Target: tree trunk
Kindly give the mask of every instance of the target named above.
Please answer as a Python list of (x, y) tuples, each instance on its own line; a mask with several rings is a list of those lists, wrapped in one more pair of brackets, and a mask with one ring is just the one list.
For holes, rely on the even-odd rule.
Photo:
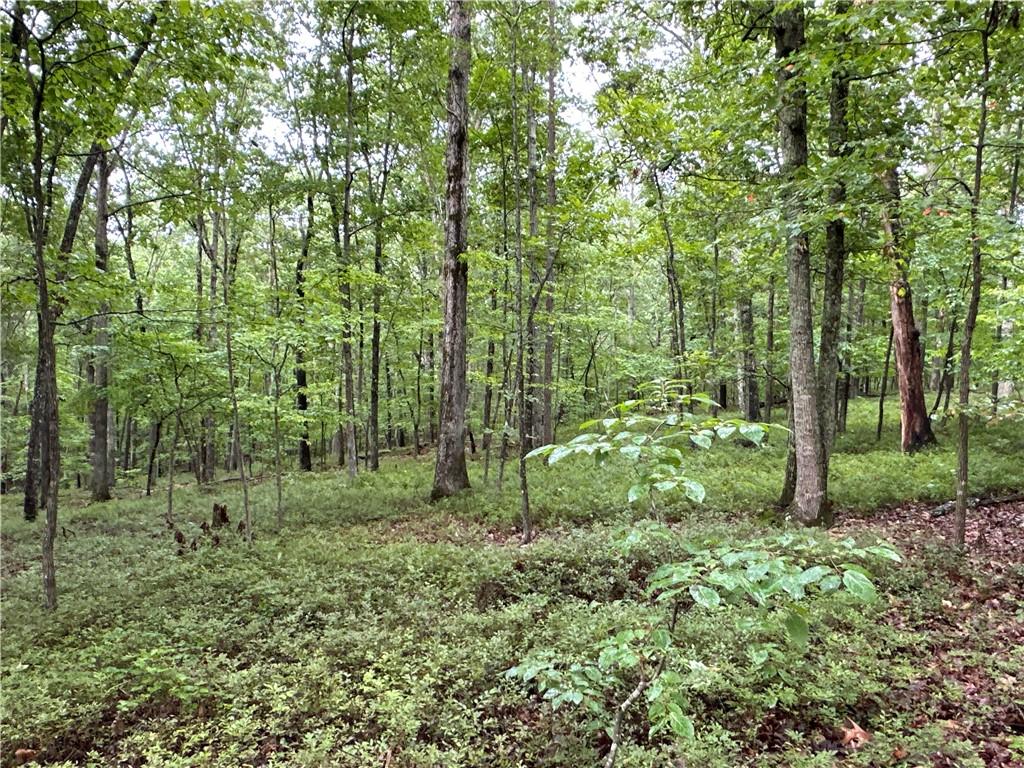
[[(536, 253), (536, 244), (539, 232), (538, 208), (539, 204), (536, 113), (534, 107), (534, 67), (523, 65), (523, 74), (525, 100), (527, 151), (527, 192), (529, 245), (525, 259), (530, 278), (530, 295), (540, 289)], [(520, 442), (529, 451), (535, 447), (538, 430), (539, 372), (537, 356), (537, 330), (532, 313), (527, 317), (526, 336), (526, 375), (527, 387), (524, 400), (526, 431), (520, 434)]]
[(775, 398), (774, 350), (775, 310), (775, 277), (774, 273), (769, 276), (767, 306), (766, 350), (765, 363), (766, 378), (765, 387), (765, 421), (771, 421)]
[[(556, 255), (556, 244), (554, 230), (556, 198), (556, 114), (555, 85), (556, 69), (558, 64), (555, 19), (557, 0), (548, 0), (548, 38), (547, 103), (546, 170), (546, 223), (547, 261), (553, 267)], [(546, 324), (542, 378), (541, 442), (550, 445), (554, 440), (554, 428), (552, 415), (554, 359), (554, 270), (549, 268), (545, 290), (545, 308)]]
[[(794, 499), (794, 514), (805, 525), (825, 523), (826, 507), (821, 472), (824, 460), (821, 429), (817, 401), (817, 381), (814, 356), (809, 239), (807, 231), (790, 231), (787, 244), (790, 346), (791, 396), (793, 414), (797, 477)], [(804, 15), (802, 6), (796, 5), (778, 11), (774, 19), (775, 48), (778, 62), (777, 79), (781, 104), (778, 122), (784, 178), (791, 185), (807, 163), (807, 99), (798, 61), (789, 61), (790, 57), (801, 54), (804, 46)], [(791, 187), (784, 194), (789, 221), (800, 221), (804, 208), (800, 191)]]
[[(296, 406), (302, 420), (302, 428), (298, 447), (299, 467), (301, 471), (312, 472), (312, 459), (309, 438), (309, 427), (306, 415), (308, 408), (307, 383), (307, 374), (304, 364), (304, 351), (300, 341), (295, 351)], [(306, 196), (306, 225), (302, 238), (300, 254), (296, 263), (295, 280), (295, 291), (298, 307), (298, 321), (300, 329), (304, 323), (305, 306), (305, 266), (308, 261), (314, 222), (314, 202), (313, 195), (310, 191)]]
[(738, 357), (738, 366), (737, 397), (742, 417), (749, 421), (757, 421), (760, 417), (760, 402), (756, 374), (756, 362), (754, 352), (754, 332), (752, 298), (749, 292), (743, 292), (737, 301), (737, 322), (741, 345)]
[(919, 332), (914, 319), (913, 301), (909, 277), (910, 255), (905, 251), (900, 216), (900, 194), (898, 174), (895, 167), (890, 167), (883, 172), (883, 184), (887, 198), (882, 217), (885, 240), (883, 254), (892, 271), (890, 286), (890, 301), (892, 324), (892, 334), (900, 399), (901, 433), (901, 450), (905, 453), (912, 453), (935, 442), (925, 400), (923, 379), (924, 361)]
[[(342, 308), (346, 318), (342, 342), (342, 366), (344, 381), (344, 405), (345, 409), (344, 432), (344, 442), (348, 475), (352, 479), (358, 474), (358, 455), (356, 443), (356, 416), (354, 371), (352, 347), (353, 326), (351, 320), (352, 309), (351, 282), (347, 272), (353, 265), (351, 220), (353, 175), (352, 167), (354, 118), (354, 85), (353, 30), (348, 30), (344, 44), (346, 60), (346, 134), (344, 164), (344, 192), (342, 214), (342, 268), (345, 272), (341, 277)], [(337, 221), (335, 221), (335, 231), (337, 234)]]
[(156, 479), (157, 459), (157, 454), (161, 436), (162, 424), (162, 420), (153, 419), (150, 425), (149, 453), (147, 465), (146, 497), (150, 496)]
[(979, 218), (980, 214), (983, 162), (988, 116), (989, 80), (991, 64), (989, 50), (989, 39), (997, 27), (1003, 4), (994, 0), (988, 8), (985, 27), (981, 32), (981, 43), (983, 66), (981, 86), (980, 111), (977, 134), (970, 216), (971, 275), (970, 286), (970, 297), (964, 324), (960, 358), (956, 498), (954, 541), (955, 547), (962, 551), (965, 547), (966, 518), (969, 468), (969, 415), (967, 411), (970, 393), (970, 371), (973, 335), (978, 314), (983, 276), (981, 264), (982, 248)]
[[(820, 485), (826, 517), (830, 517), (828, 495), (828, 475), (836, 428), (836, 398), (839, 361), (839, 343), (846, 253), (845, 222), (840, 214), (826, 224), (825, 261), (818, 368), (818, 418), (821, 432)], [(844, 32), (839, 34), (837, 41), (840, 48), (840, 61), (832, 71), (829, 98), (829, 116), (828, 151), (831, 158), (848, 157), (848, 107), (849, 83), (842, 59), (850, 37)], [(841, 172), (836, 183), (829, 192), (829, 203), (835, 207), (846, 201), (846, 188)], [(836, 9), (836, 15), (844, 15), (850, 7), (850, 0), (839, 0)]]
[(892, 348), (893, 350), (894, 328), (890, 324), (890, 329), (886, 351), (883, 373), (880, 384), (880, 390), (878, 408), (878, 414), (876, 432), (876, 441), (881, 439), (884, 417), (884, 406), (889, 376)]
[(445, 248), (441, 285), (443, 300), (443, 337), (441, 355), (440, 433), (438, 443), (432, 499), (447, 497), (469, 486), (464, 441), (467, 384), (466, 375), (468, 265), (464, 258), (467, 245), (469, 162), (468, 144), (469, 116), (468, 96), (471, 36), (469, 3), (465, 0), (452, 0), (450, 16), (451, 56), (448, 83), (448, 119), (447, 123)]
[[(109, 455), (108, 443), (112, 438), (109, 432), (109, 403), (107, 393), (109, 382), (109, 346), (108, 319), (105, 313), (110, 309), (104, 301), (100, 306), (98, 315), (93, 321), (93, 350), (88, 361), (88, 378), (94, 389), (92, 408), (90, 415), (91, 433), (90, 448), (91, 480), (90, 487), (92, 500), (96, 502), (106, 501), (111, 499)], [(98, 271), (105, 273), (108, 265), (109, 253), (107, 231), (109, 170), (106, 151), (101, 151), (99, 158), (97, 176), (95, 235), (95, 266)]]

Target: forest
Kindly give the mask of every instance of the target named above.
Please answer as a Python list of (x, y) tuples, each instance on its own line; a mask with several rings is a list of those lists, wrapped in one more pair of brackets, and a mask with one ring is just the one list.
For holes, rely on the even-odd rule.
[(1001, 0), (0, 0), (0, 323), (0, 766), (269, 766), (713, 768), (1024, 767), (1024, 206), (1020, 196), (1024, 117), (1024, 3)]

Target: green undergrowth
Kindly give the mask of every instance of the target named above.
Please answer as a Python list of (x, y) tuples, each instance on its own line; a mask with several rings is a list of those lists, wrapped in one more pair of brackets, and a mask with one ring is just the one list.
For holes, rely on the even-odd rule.
[[(473, 462), (473, 491), (434, 506), (427, 504), (431, 459), (389, 458), (380, 473), (348, 485), (340, 473), (289, 474), (284, 481), (284, 527), (274, 526), (272, 481), (254, 485), (255, 542), (250, 549), (233, 528), (241, 517), (240, 494), (231, 482), (203, 492), (187, 485), (175, 490), (175, 526), (186, 539), (182, 551), (163, 519), (166, 488), (148, 500), (123, 483), (114, 502), (91, 506), (72, 491), (63, 503), (58, 551), (59, 609), (51, 616), (40, 610), (39, 527), (18, 519), (18, 498), (3, 499), (2, 761), (10, 766), (15, 749), (37, 749), (39, 761), (62, 765), (235, 766), (574, 766), (598, 764), (609, 743), (574, 707), (553, 710), (533, 685), (505, 674), (536, 650), (550, 651), (567, 663), (592, 661), (595, 645), (627, 627), (653, 627), (666, 618), (648, 591), (648, 578), (662, 563), (685, 560), (694, 545), (737, 544), (780, 531), (755, 513), (772, 506), (785, 453), (778, 439), (763, 450), (728, 446), (694, 453), (692, 470), (708, 490), (706, 505), (668, 505), (671, 535), (640, 537), (626, 550), (621, 542), (643, 510), (626, 505), (627, 469), (569, 460), (551, 468), (531, 464), (531, 481), (540, 538), (523, 548), (516, 537), (515, 464), (508, 465), (505, 492), (482, 486), (480, 462)], [(879, 620), (894, 600), (923, 616), (944, 598), (950, 577), (928, 560), (875, 568), (880, 599), (872, 605), (853, 605), (845, 594), (822, 595), (808, 601), (806, 649), (741, 605), (688, 611), (676, 626), (674, 645), (701, 665), (686, 698), (696, 734), (686, 741), (648, 732), (642, 710), (627, 716), (619, 765), (784, 766), (834, 765), (836, 730), (852, 719), (876, 734), (869, 747), (843, 758), (850, 765), (882, 765), (895, 748), (947, 754), (961, 766), (977, 765), (968, 745), (938, 730), (892, 697), (915, 681), (930, 651), (918, 632)], [(833, 488), (840, 509), (860, 510), (905, 499), (946, 499), (952, 486), (951, 435), (940, 430), (941, 449), (916, 457), (901, 457), (892, 449), (892, 424), (878, 448), (865, 406), (850, 434), (840, 437)], [(978, 428), (972, 452), (977, 490), (1024, 486), (1011, 428)], [(214, 537), (200, 528), (215, 501), (227, 503), (233, 526)]]

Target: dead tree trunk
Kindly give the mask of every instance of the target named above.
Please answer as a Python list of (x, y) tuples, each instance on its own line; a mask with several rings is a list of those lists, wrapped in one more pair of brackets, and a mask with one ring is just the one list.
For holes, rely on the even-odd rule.
[(909, 277), (910, 255), (905, 251), (900, 218), (900, 192), (897, 171), (893, 166), (883, 173), (883, 184), (886, 195), (886, 204), (883, 210), (882, 221), (885, 238), (883, 254), (892, 271), (890, 283), (890, 301), (893, 343), (900, 400), (901, 434), (901, 451), (911, 453), (935, 442), (925, 400), (923, 378), (924, 361), (919, 332), (914, 319), (913, 300)]

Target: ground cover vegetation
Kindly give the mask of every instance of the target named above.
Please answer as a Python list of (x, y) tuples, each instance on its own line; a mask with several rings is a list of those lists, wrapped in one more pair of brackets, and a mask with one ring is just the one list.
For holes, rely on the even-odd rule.
[(0, 459), (3, 765), (296, 766), (1024, 766), (1024, 512), (1022, 219), (1019, 190), (1024, 108), (1021, 5), (991, 3), (536, 1), (100, 3), (1, 1)]

